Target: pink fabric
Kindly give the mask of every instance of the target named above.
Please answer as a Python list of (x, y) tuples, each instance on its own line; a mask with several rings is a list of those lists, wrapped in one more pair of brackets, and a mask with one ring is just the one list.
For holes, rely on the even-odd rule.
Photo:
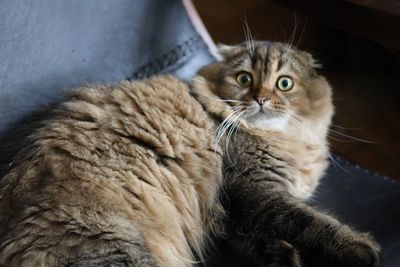
[(188, 14), (188, 15), (196, 30), (203, 39), (204, 41), (207, 45), (211, 54), (217, 59), (220, 60), (222, 59), (218, 52), (218, 50), (215, 44), (204, 25), (195, 8), (191, 0), (182, 0), (184, 6)]

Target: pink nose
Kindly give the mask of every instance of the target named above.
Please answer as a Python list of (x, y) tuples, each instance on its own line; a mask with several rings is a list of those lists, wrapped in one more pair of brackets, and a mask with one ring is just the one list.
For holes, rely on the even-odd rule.
[(259, 105), (262, 106), (265, 102), (267, 99), (266, 97), (257, 97), (256, 99)]

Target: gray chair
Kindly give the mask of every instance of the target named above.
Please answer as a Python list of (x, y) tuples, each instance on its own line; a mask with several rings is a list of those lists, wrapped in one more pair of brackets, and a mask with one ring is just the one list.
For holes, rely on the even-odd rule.
[[(71, 88), (90, 83), (108, 83), (125, 79), (133, 79), (146, 77), (159, 73), (173, 73), (188, 81), (200, 67), (215, 60), (210, 41), (205, 33), (192, 23), (199, 24), (190, 2), (174, 0), (118, 0), (114, 1), (104, 0), (43, 0), (31, 1), (15, 0), (11, 1), (0, 0), (0, 137), (4, 140), (33, 112), (60, 100), (63, 94)], [(394, 267), (400, 266), (400, 185), (389, 178), (371, 173), (340, 158), (335, 157), (343, 168), (337, 168), (332, 165), (319, 190), (319, 194), (312, 204), (331, 211), (339, 216), (343, 221), (351, 224), (364, 231), (373, 232), (385, 250), (384, 260), (381, 266)], [(208, 266), (233, 266), (239, 262), (229, 253), (214, 253), (219, 256), (209, 261)], [(8, 164), (12, 156), (1, 152), (0, 164)]]

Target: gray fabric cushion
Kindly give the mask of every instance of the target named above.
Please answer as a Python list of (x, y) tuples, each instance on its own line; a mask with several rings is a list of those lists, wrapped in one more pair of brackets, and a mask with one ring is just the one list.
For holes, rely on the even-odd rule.
[[(32, 1), (14, 0), (12, 1), (0, 1), (0, 136), (5, 137), (12, 124), (16, 124), (35, 110), (59, 100), (67, 89), (89, 83), (111, 82), (129, 78), (141, 78), (163, 72), (172, 72), (185, 79), (190, 79), (199, 67), (215, 60), (208, 51), (205, 44), (192, 25), (180, 1), (168, 0), (83, 0), (42, 0)], [(332, 166), (319, 189), (318, 195), (312, 203), (335, 213), (345, 221), (364, 231), (371, 231), (382, 244), (385, 252), (383, 267), (400, 267), (400, 185), (387, 178), (367, 172), (361, 168), (353, 165), (342, 159), (336, 158), (343, 168)], [(226, 262), (225, 266), (232, 266), (239, 262), (235, 255), (218, 253), (220, 262)], [(8, 158), (2, 153), (0, 161), (7, 162)]]
[(0, 1), (0, 137), (12, 123), (42, 106), (55, 101), (63, 95), (63, 91), (83, 84), (118, 81), (131, 77), (140, 78), (163, 72), (173, 71), (183, 78), (190, 78), (200, 66), (205, 64), (213, 59), (190, 22), (181, 2), (172, 0), (134, 0), (119, 0), (115, 1), (103, 0), (42, 0), (34, 1), (15, 0), (11, 1)]
[(337, 216), (342, 221), (363, 231), (372, 233), (383, 247), (383, 261), (381, 266), (391, 267), (400, 266), (400, 183), (393, 180), (389, 177), (385, 177), (375, 173), (370, 172), (337, 156), (334, 156), (335, 162), (331, 162), (331, 165), (327, 175), (323, 180), (314, 199), (311, 204), (322, 208)]

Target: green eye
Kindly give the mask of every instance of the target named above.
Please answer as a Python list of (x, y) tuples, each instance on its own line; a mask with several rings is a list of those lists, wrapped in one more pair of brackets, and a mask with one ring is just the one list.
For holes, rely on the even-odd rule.
[(250, 73), (246, 72), (241, 72), (236, 76), (236, 80), (240, 86), (241, 85), (243, 87), (247, 87), (251, 85), (253, 81), (252, 76)]
[(284, 91), (288, 91), (292, 89), (294, 84), (293, 79), (287, 76), (280, 76), (278, 80), (276, 85), (279, 90)]

